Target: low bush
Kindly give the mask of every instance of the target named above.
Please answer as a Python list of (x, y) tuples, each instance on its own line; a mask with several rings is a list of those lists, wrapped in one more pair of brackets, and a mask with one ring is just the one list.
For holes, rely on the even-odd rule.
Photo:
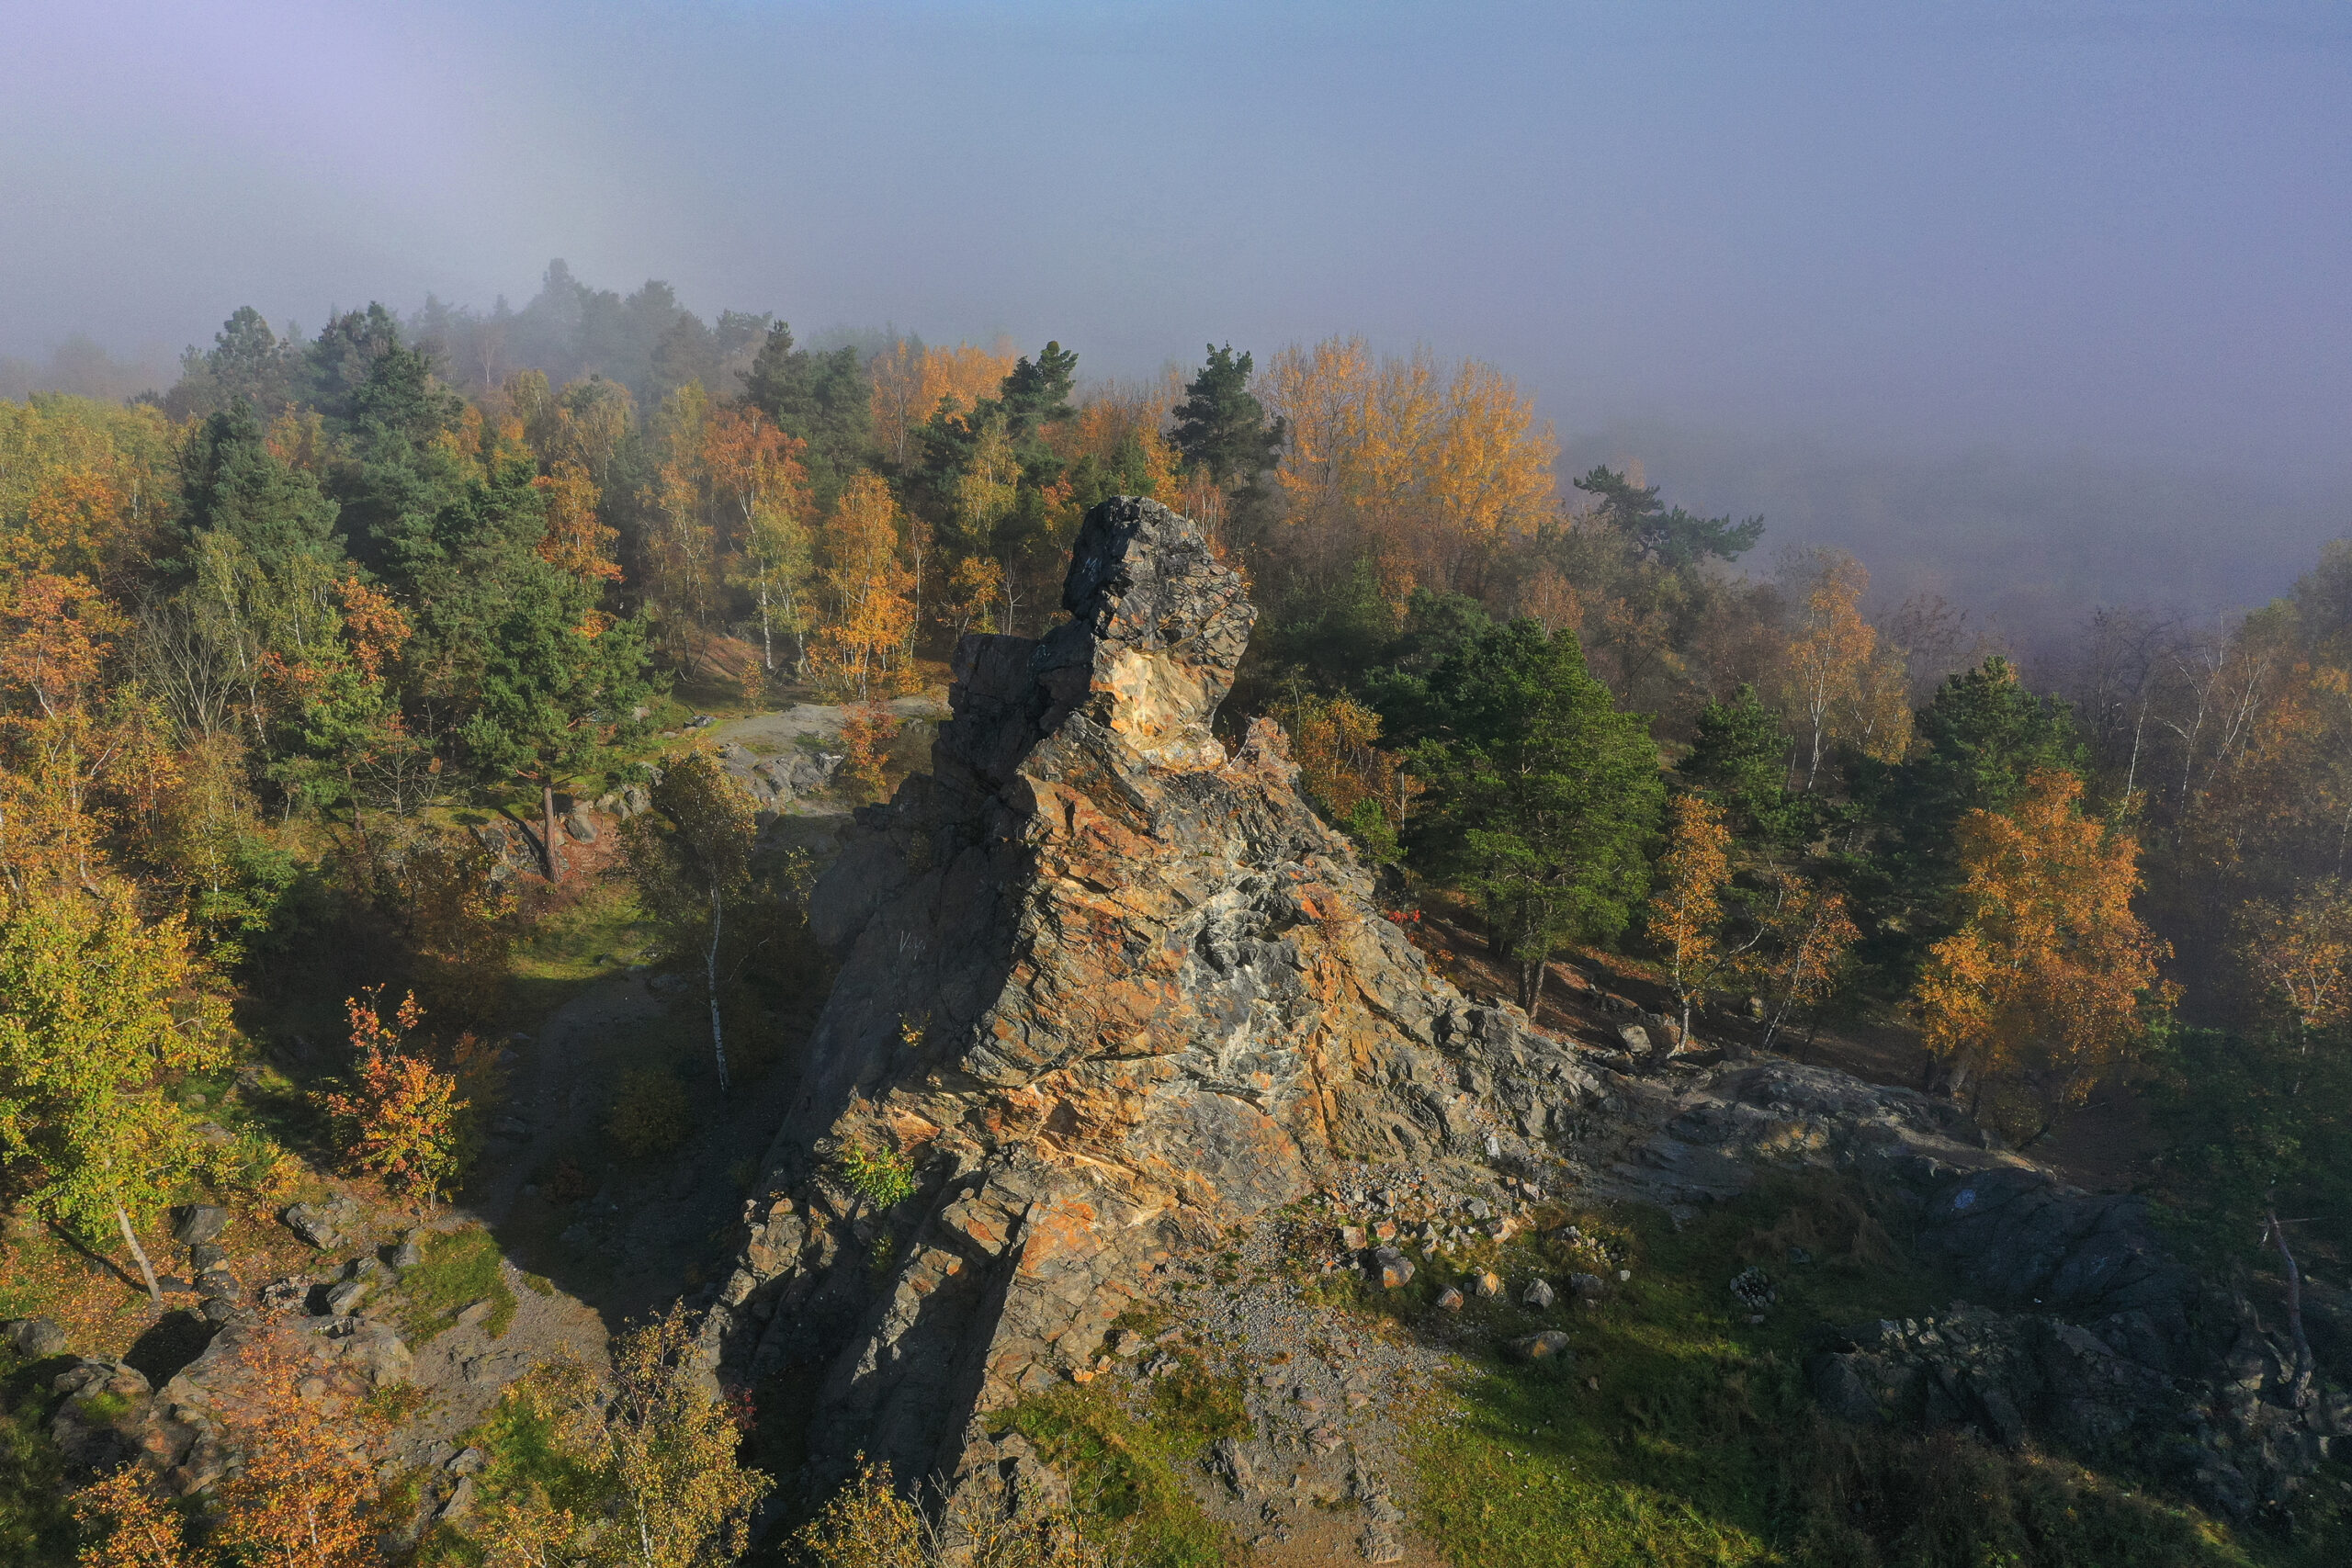
[(639, 1067), (625, 1073), (616, 1089), (605, 1122), (605, 1132), (616, 1147), (632, 1157), (644, 1158), (673, 1153), (684, 1143), (693, 1127), (686, 1090), (673, 1075), (659, 1068)]

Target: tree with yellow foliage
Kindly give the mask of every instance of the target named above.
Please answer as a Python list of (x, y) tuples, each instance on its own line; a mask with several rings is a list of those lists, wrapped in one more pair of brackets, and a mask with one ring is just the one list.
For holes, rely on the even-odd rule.
[[(2236, 957), (2254, 986), (2263, 1010), (2293, 1025), (2301, 1055), (2308, 1059), (2312, 1035), (2335, 1029), (2352, 1017), (2352, 888), (2330, 876), (2307, 886), (2284, 908), (2266, 900), (2253, 899), (2239, 912)], [(2300, 1077), (2290, 1092), (2300, 1093)]]
[(876, 475), (865, 471), (850, 479), (820, 536), (818, 584), (824, 615), (811, 640), (810, 658), (827, 682), (861, 703), (869, 701), (876, 686), (889, 683), (894, 658), (905, 649), (912, 630), (913, 606), (908, 595), (911, 576), (899, 559), (899, 512), (887, 484)]
[(1770, 989), (1773, 998), (1761, 1048), (1770, 1050), (1792, 1008), (1819, 1005), (1834, 993), (1841, 977), (1845, 960), (1860, 933), (1847, 911), (1844, 895), (1783, 871), (1775, 877), (1772, 898), (1758, 912), (1765, 941), (1750, 968)]
[(1361, 339), (1331, 339), (1307, 349), (1294, 347), (1276, 355), (1264, 378), (1264, 405), (1283, 423), (1290, 442), (1275, 479), (1290, 504), (1293, 525), (1324, 536), (1324, 550), (1344, 556), (1370, 549), (1390, 597), (1400, 604), (1415, 584), (1457, 589), (1471, 585), (1473, 559), (1510, 526), (1531, 526), (1555, 504), (1551, 465), (1558, 446), (1513, 380), (1475, 359), (1448, 367), (1422, 349), (1409, 357), (1375, 359)]
[(542, 558), (585, 581), (600, 583), (620, 580), (623, 571), (613, 554), (619, 532), (604, 522), (600, 511), (601, 493), (585, 465), (571, 457), (557, 458), (546, 472), (532, 480), (546, 504), (546, 527), (537, 550)]
[(898, 339), (876, 355), (868, 367), (874, 431), (893, 463), (904, 465), (913, 450), (912, 434), (939, 412), (956, 418), (969, 412), (981, 399), (993, 396), (1013, 368), (1017, 355), (1010, 343), (1001, 339), (993, 350), (960, 344), (953, 348), (928, 347), (914, 340)]
[(472, 1532), (477, 1544), (505, 1548), (492, 1562), (537, 1567), (594, 1563), (610, 1568), (707, 1568), (737, 1561), (747, 1547), (751, 1517), (774, 1484), (766, 1475), (738, 1463), (741, 1438), (726, 1407), (703, 1386), (697, 1373), (694, 1316), (682, 1305), (663, 1316), (628, 1326), (613, 1342), (611, 1380), (604, 1383), (574, 1359), (543, 1363), (506, 1395), (552, 1435), (556, 1459), (574, 1472), (584, 1520), (530, 1484), (489, 1480), (492, 1496)]
[(1668, 840), (1658, 864), (1659, 882), (1648, 903), (1647, 928), (1650, 939), (1664, 959), (1668, 987), (1674, 994), (1680, 1016), (1676, 1049), (1689, 1049), (1693, 1010), (1717, 977), (1739, 966), (1761, 937), (1761, 928), (1751, 931), (1744, 942), (1730, 940), (1731, 912), (1725, 908), (1724, 895), (1732, 884), (1731, 837), (1724, 808), (1698, 795), (1678, 795), (1669, 804)]
[(26, 1206), (95, 1240), (111, 1227), (121, 1236), (160, 1308), (160, 1289), (134, 1222), (169, 1201), (200, 1147), (191, 1118), (163, 1092), (166, 1075), (209, 1068), (224, 1060), (228, 1010), (204, 985), (181, 922), (142, 920), (125, 887), (102, 888), (98, 897), (55, 884), (20, 893), (0, 888), (0, 1170), (17, 1184)]
[(1962, 1081), (1973, 1079), (1978, 1102), (1988, 1082), (2012, 1082), (2029, 1090), (2042, 1107), (2039, 1138), (2064, 1108), (2079, 1102), (2101, 1073), (2121, 1063), (2144, 1032), (2149, 1011), (2170, 1004), (2172, 990), (2156, 970), (2169, 948), (2148, 932), (2131, 907), (2141, 884), (2136, 840), (2082, 812), (2080, 777), (2061, 769), (2032, 773), (2022, 794), (2007, 811), (1972, 810), (1960, 824), (1959, 930), (1934, 946), (1912, 998), (1928, 1049)]
[(810, 539), (807, 523), (812, 505), (808, 477), (798, 458), (807, 444), (785, 433), (754, 406), (715, 411), (704, 427), (703, 465), (718, 507), (729, 519), (733, 534), (729, 557), (739, 564), (732, 580), (752, 592), (761, 620), (763, 670), (775, 669), (773, 636), (780, 623), (789, 634), (801, 630), (800, 596), (810, 568)]
[(64, 878), (95, 892), (101, 873), (99, 838), (119, 807), (141, 813), (153, 807), (172, 775), (160, 715), (132, 691), (107, 692), (101, 672), (129, 623), (96, 586), (83, 578), (37, 574), (14, 584), (0, 583), (0, 879), (17, 890)]
[(1877, 761), (1899, 761), (1909, 746), (1911, 713), (1907, 698), (1907, 673), (1898, 652), (1882, 647), (1876, 631), (1859, 609), (1870, 578), (1860, 561), (1838, 552), (1822, 552), (1814, 559), (1810, 590), (1785, 654), (1782, 690), (1802, 733), (1810, 738), (1804, 789), (1811, 791), (1828, 746), (1848, 743)]
[(1402, 756), (1377, 745), (1383, 721), (1377, 712), (1345, 694), (1328, 699), (1304, 695), (1284, 716), (1294, 761), (1299, 766), (1302, 784), (1329, 821), (1350, 833), (1378, 859), (1393, 859), (1412, 803), (1427, 791), (1424, 782), (1404, 770)]

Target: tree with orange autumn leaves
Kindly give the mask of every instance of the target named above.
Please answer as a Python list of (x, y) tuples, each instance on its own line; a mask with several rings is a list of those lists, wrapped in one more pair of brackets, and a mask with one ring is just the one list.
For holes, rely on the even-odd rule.
[(878, 353), (866, 369), (872, 384), (872, 426), (891, 462), (904, 464), (909, 458), (914, 432), (936, 413), (965, 414), (980, 400), (993, 395), (1012, 369), (1018, 355), (1009, 341), (1001, 338), (991, 350), (963, 344), (949, 349), (900, 338)]
[[(447, 1196), (462, 1167), (464, 1152), (460, 1116), (467, 1107), (458, 1072), (443, 1070), (425, 1058), (416, 1034), (423, 1014), (413, 992), (405, 997), (389, 1021), (380, 1013), (380, 987), (345, 1002), (354, 1063), (349, 1088), (320, 1096), (320, 1106), (333, 1121), (346, 1157), (354, 1168), (383, 1178), (427, 1206)], [(480, 1057), (481, 1048), (469, 1036), (459, 1045), (460, 1057)]]
[(2064, 1108), (2078, 1102), (2099, 1075), (2123, 1063), (2144, 1032), (2151, 1009), (2170, 1005), (2174, 989), (2156, 971), (2168, 948), (2145, 930), (2131, 906), (2141, 885), (2137, 840), (2081, 809), (2082, 781), (2070, 772), (2043, 770), (2030, 776), (2021, 798), (2006, 811), (1972, 810), (1960, 824), (1961, 917), (1957, 932), (1935, 945), (1911, 998), (1928, 1050), (1953, 1071), (1955, 1086), (1973, 1081), (1978, 1101), (1990, 1084), (2021, 1087), (2042, 1107), (2039, 1137)]
[(861, 703), (892, 687), (903, 672), (914, 622), (910, 573), (899, 558), (900, 513), (888, 485), (876, 475), (860, 473), (845, 488), (820, 536), (817, 587), (825, 614), (811, 639), (810, 658), (821, 682)]
[(1476, 586), (1476, 560), (1505, 531), (1532, 528), (1555, 503), (1550, 467), (1558, 445), (1514, 383), (1493, 367), (1472, 359), (1447, 366), (1424, 350), (1405, 357), (1376, 358), (1362, 339), (1336, 339), (1277, 354), (1266, 368), (1260, 394), (1269, 412), (1285, 422), (1289, 441), (1275, 479), (1289, 509), (1283, 527), (1311, 536), (1314, 550), (1333, 559), (1369, 554), (1392, 602), (1401, 604), (1415, 585), (1459, 590)]
[(0, 879), (19, 892), (65, 878), (94, 891), (102, 874), (102, 839), (131, 813), (152, 810), (174, 774), (162, 716), (134, 690), (108, 691), (103, 677), (114, 643), (129, 630), (128, 618), (85, 579), (37, 573), (11, 584), (0, 581)]
[(173, 1506), (153, 1472), (135, 1460), (74, 1494), (71, 1505), (85, 1536), (78, 1568), (370, 1568), (387, 1562), (382, 1535), (391, 1523), (373, 1463), (382, 1423), (350, 1396), (312, 1382), (311, 1365), (275, 1331), (248, 1342), (228, 1374), (238, 1396), (217, 1414), (241, 1461), (209, 1489), (211, 1528), (198, 1538), (187, 1513)]
[[(2308, 1058), (2314, 1036), (2324, 1036), (2352, 1019), (2352, 888), (2332, 876), (2308, 886), (2285, 908), (2259, 898), (2249, 902), (2239, 911), (2235, 953), (2256, 994), (2256, 1005), (2263, 1014), (2291, 1028), (2299, 1054)], [(2300, 1093), (2300, 1078), (2289, 1092)]]

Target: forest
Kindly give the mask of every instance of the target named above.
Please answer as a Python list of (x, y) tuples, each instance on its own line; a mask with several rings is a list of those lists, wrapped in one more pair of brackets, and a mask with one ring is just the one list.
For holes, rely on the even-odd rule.
[[(1490, 364), (1349, 340), (1231, 346), (1140, 383), (1088, 378), (1078, 344), (937, 344), (887, 331), (805, 341), (771, 313), (695, 314), (658, 281), (623, 297), (556, 264), (522, 310), (368, 305), (306, 334), (239, 309), (165, 387), (116, 401), (40, 391), (0, 405), (0, 1190), (13, 1247), (54, 1231), (161, 1306), (171, 1214), (195, 1198), (271, 1211), (335, 1169), (425, 1209), (460, 1197), (502, 1100), (501, 1042), (531, 1016), (524, 956), (574, 917), (592, 878), (625, 883), (707, 1032), (718, 1087), (788, 1066), (830, 972), (802, 913), (809, 868), (695, 737), (707, 716), (839, 705), (847, 789), (876, 801), (909, 770), (892, 700), (941, 690), (967, 633), (1040, 634), (1059, 618), (1069, 545), (1091, 507), (1139, 495), (1198, 521), (1261, 612), (1220, 732), (1274, 718), (1315, 806), (1377, 872), (1387, 916), (1476, 956), (1539, 1021), (1596, 954), (1631, 966), (1667, 996), (1666, 1049), (1702, 1052), (1732, 1023), (1792, 1055), (1826, 1036), (1899, 1037), (1923, 1064), (1915, 1087), (1959, 1103), (2011, 1150), (2042, 1151), (2124, 1104), (2149, 1154), (2138, 1177), (2186, 1252), (2221, 1266), (2265, 1267), (2290, 1240), (2305, 1273), (2344, 1279), (2352, 1230), (2352, 542), (2329, 547), (2285, 596), (2213, 628), (2124, 604), (2087, 606), (2064, 655), (2020, 663), (1966, 604), (1875, 596), (1865, 559), (1779, 544), (1770, 517), (1692, 514), (1635, 459), (1567, 474), (1531, 395)], [(481, 1519), (475, 1561), (562, 1562), (596, 1475), (634, 1499), (650, 1562), (694, 1563), (737, 1546), (768, 1481), (738, 1460), (727, 1414), (676, 1376), (678, 1319), (656, 1318), (626, 1341), (614, 1400), (549, 1373), (510, 1413), (553, 1458)], [(190, 1545), (169, 1502), (119, 1476), (41, 1513), (32, 1437), (14, 1427), (8, 1560), (137, 1565), (373, 1562), (372, 1471), (301, 1458), (314, 1412), (287, 1398), (266, 1445), (223, 1493), (229, 1523)], [(582, 806), (638, 790), (649, 802), (595, 857), (570, 826)], [(223, 1132), (205, 1109), (239, 1082), (277, 1110)], [(537, 863), (519, 873), (484, 844), (501, 824)], [(683, 1114), (649, 1087), (643, 1118)]]

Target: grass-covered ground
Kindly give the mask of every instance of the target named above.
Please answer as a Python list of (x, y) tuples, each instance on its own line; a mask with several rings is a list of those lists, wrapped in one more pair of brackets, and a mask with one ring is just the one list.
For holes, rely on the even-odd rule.
[[(1930, 1316), (1955, 1296), (1950, 1281), (1912, 1259), (1900, 1207), (1827, 1176), (1777, 1180), (1679, 1226), (1657, 1210), (1548, 1214), (1546, 1229), (1574, 1220), (1589, 1240), (1578, 1248), (1535, 1237), (1428, 1262), (1405, 1289), (1379, 1292), (1348, 1274), (1314, 1281), (1330, 1312), (1373, 1316), (1454, 1350), (1464, 1371), (1407, 1416), (1415, 1485), (1408, 1505), (1414, 1531), (1461, 1568), (1716, 1568), (1765, 1563), (1828, 1568), (2313, 1568), (2352, 1561), (2352, 1467), (2333, 1462), (2305, 1488), (2293, 1536), (2229, 1527), (2124, 1471), (2089, 1469), (2061, 1453), (2007, 1454), (1967, 1435), (1858, 1430), (1821, 1416), (1803, 1378), (1810, 1329), (1883, 1316)], [(1208, 1442), (1246, 1427), (1237, 1395), (1227, 1409), (1204, 1369), (1170, 1386), (1138, 1420), (1108, 1386), (1067, 1387), (1019, 1407), (1018, 1427), (1072, 1475), (1075, 1498), (1101, 1534), (1131, 1531), (1136, 1563), (1182, 1565), (1244, 1561), (1246, 1554), (1193, 1501)], [(1516, 1288), (1536, 1274), (1561, 1283), (1574, 1270), (1607, 1271), (1611, 1288), (1600, 1307), (1530, 1312), (1515, 1303)], [(1759, 1325), (1727, 1292), (1730, 1278), (1752, 1262), (1773, 1277), (1781, 1301)], [(1530, 1364), (1504, 1353), (1513, 1337), (1566, 1325), (1574, 1358)], [(1468, 1287), (1472, 1269), (1492, 1265), (1515, 1286), (1503, 1299), (1481, 1300)], [(1451, 1314), (1436, 1304), (1447, 1284), (1464, 1286), (1466, 1304)]]
[[(1573, 1314), (1574, 1362), (1525, 1364), (1473, 1350), (1477, 1373), (1427, 1407), (1415, 1427), (1419, 1528), (1466, 1568), (1550, 1568), (1768, 1563), (1897, 1568), (2161, 1568), (2194, 1564), (2314, 1564), (2348, 1560), (2337, 1465), (2315, 1482), (2294, 1539), (2233, 1531), (2129, 1474), (2095, 1472), (2053, 1453), (2009, 1455), (1961, 1434), (1924, 1437), (1849, 1428), (1819, 1415), (1802, 1376), (1808, 1328), (1881, 1316), (1928, 1316), (1953, 1297), (1947, 1281), (1911, 1260), (1898, 1214), (1853, 1185), (1827, 1177), (1775, 1182), (1679, 1228), (1657, 1210), (1584, 1217), (1586, 1231), (1611, 1233), (1633, 1278), (1613, 1287), (1601, 1307)], [(1538, 1325), (1519, 1307), (1473, 1299), (1453, 1331), (1470, 1347), (1498, 1346)], [(1446, 1271), (1439, 1268), (1377, 1305), (1429, 1331)], [(1760, 1325), (1727, 1292), (1729, 1278), (1751, 1262), (1771, 1274), (1781, 1299)], [(1518, 1276), (1567, 1266), (1532, 1242), (1520, 1249)], [(1792, 1246), (1815, 1260), (1792, 1265)]]
[(1071, 1480), (1073, 1507), (1104, 1536), (1125, 1540), (1133, 1568), (1216, 1568), (1246, 1554), (1232, 1534), (1200, 1507), (1190, 1488), (1210, 1444), (1220, 1437), (1246, 1435), (1250, 1424), (1238, 1383), (1216, 1375), (1196, 1353), (1185, 1351), (1178, 1370), (1152, 1382), (1141, 1413), (1131, 1412), (1108, 1381), (1091, 1387), (1069, 1384), (1024, 1402), (1012, 1412), (1012, 1425)]
[(502, 1274), (502, 1247), (487, 1230), (471, 1226), (445, 1234), (427, 1233), (419, 1236), (424, 1261), (401, 1272), (399, 1288), (401, 1303), (398, 1326), (404, 1339), (419, 1347), (456, 1323), (458, 1313), (477, 1303), (490, 1303), (481, 1325), (492, 1339), (503, 1336), (517, 1308), (517, 1299)]

